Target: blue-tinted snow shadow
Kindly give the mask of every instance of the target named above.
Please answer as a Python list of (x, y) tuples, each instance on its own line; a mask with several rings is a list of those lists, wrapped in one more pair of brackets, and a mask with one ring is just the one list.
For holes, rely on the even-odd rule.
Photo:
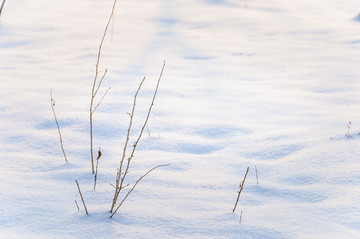
[(220, 146), (215, 144), (201, 144), (182, 142), (171, 142), (163, 140), (160, 138), (150, 137), (142, 141), (141, 143), (138, 147), (139, 150), (156, 150), (168, 152), (184, 153), (195, 154), (208, 154), (218, 150), (224, 148)]
[(318, 183), (320, 183), (332, 185), (340, 185), (338, 186), (345, 185), (360, 185), (360, 175), (354, 175), (354, 174), (339, 176), (334, 176), (327, 174), (323, 174), (325, 175), (320, 175), (318, 179)]
[(328, 94), (331, 93), (339, 93), (344, 92), (344, 89), (338, 88), (331, 88), (324, 87), (320, 88), (317, 88), (311, 89), (311, 92), (318, 93)]
[[(121, 128), (121, 126), (117, 124), (112, 124), (94, 121), (93, 122), (93, 136), (96, 137), (109, 139), (107, 138), (119, 138), (125, 135), (126, 131), (125, 129)], [(88, 133), (89, 131), (89, 126), (87, 122), (86, 123), (76, 119), (60, 119), (62, 120), (58, 120), (58, 122), (60, 129), (61, 130), (65, 128), (71, 127), (75, 129), (75, 130), (79, 132)], [(35, 126), (36, 129), (44, 130), (53, 129), (57, 129), (57, 126), (55, 120), (48, 120), (40, 123), (36, 125)]]
[(205, 0), (206, 3), (216, 5), (224, 4), (227, 3), (223, 0)]
[(356, 44), (360, 44), (360, 39), (356, 39), (356, 40), (347, 41), (346, 44), (350, 44), (351, 45)]
[[(76, 126), (81, 131), (85, 130), (86, 126), (80, 121), (76, 119), (58, 119), (58, 122), (60, 129), (63, 128), (67, 127)], [(46, 120), (41, 122), (36, 125), (35, 126), (36, 129), (44, 130), (51, 129), (56, 129), (57, 127), (55, 120)]]
[(13, 48), (26, 45), (30, 43), (27, 41), (8, 41), (10, 42), (6, 42), (0, 43), (0, 48)]
[(340, 136), (330, 137), (330, 140), (333, 141), (348, 141), (359, 140), (360, 138), (360, 132), (356, 132), (354, 133), (350, 132), (349, 136), (345, 136), (345, 134)]
[(299, 145), (289, 144), (291, 145), (284, 145), (278, 146), (275, 148), (262, 150), (246, 152), (242, 153), (243, 155), (244, 156), (250, 159), (264, 160), (279, 159), (287, 156), (302, 149), (303, 147)]
[(9, 145), (14, 146), (18, 146), (17, 148), (11, 147), (10, 146), (8, 150), (7, 147), (4, 148), (6, 152), (20, 152), (24, 151), (29, 150), (32, 152), (41, 152), (50, 155), (57, 155), (57, 152), (54, 152), (54, 145), (58, 145), (58, 142), (54, 141), (44, 140), (36, 138), (32, 138), (28, 135), (24, 134), (25, 135), (14, 135), (9, 137), (5, 139), (5, 142)]
[(342, 185), (360, 185), (360, 175), (349, 174), (341, 176), (335, 176), (331, 174), (323, 173), (324, 174), (318, 173), (317, 175), (301, 174), (296, 174), (292, 176), (280, 179), (283, 185), (302, 186), (317, 184)]
[(160, 23), (161, 26), (164, 27), (170, 27), (178, 23), (179, 21), (179, 20), (172, 18), (159, 18), (154, 20), (155, 22)]
[(359, 21), (360, 23), (360, 14), (357, 15), (357, 16), (352, 19), (355, 21)]
[(236, 56), (243, 57), (241, 56), (247, 57), (251, 57), (256, 55), (256, 53), (250, 53), (236, 52), (232, 52), (234, 53), (230, 53), (230, 55), (235, 56)]
[(157, 228), (164, 232), (170, 236), (176, 235), (179, 238), (191, 236), (193, 238), (208, 238), (211, 234), (211, 238), (223, 238), (225, 234), (228, 239), (243, 238), (261, 239), (265, 238), (270, 239), (274, 238), (279, 239), (286, 238), (282, 233), (275, 230), (267, 229), (263, 227), (258, 227), (248, 226), (245, 224), (240, 224), (236, 225), (239, 219), (236, 214), (218, 212), (220, 213), (214, 213), (209, 218), (195, 217), (191, 219), (175, 216), (159, 217), (155, 216), (151, 217), (151, 220), (144, 220), (144, 218), (135, 217), (132, 215), (125, 213), (120, 213), (113, 217), (113, 223), (119, 224), (117, 226), (125, 225), (130, 226), (140, 224), (146, 228)]
[(206, 4), (217, 5), (229, 5), (232, 3), (230, 3), (226, 0), (204, 0)]
[(289, 177), (280, 179), (283, 184), (289, 185), (302, 186), (307, 185), (311, 185), (317, 183), (321, 183), (321, 178), (318, 177), (313, 175), (307, 175), (304, 174), (300, 175), (296, 175)]
[(55, 172), (66, 171), (80, 168), (80, 166), (76, 164), (70, 163), (72, 162), (67, 163), (66, 164), (64, 160), (64, 163), (60, 165), (44, 168), (39, 168), (38, 171), (47, 172)]
[(127, 129), (123, 128), (119, 125), (113, 124), (108, 124), (100, 123), (96, 125), (97, 126), (93, 129), (93, 133), (94, 137), (98, 137), (100, 139), (117, 139), (121, 138), (126, 135)]
[(183, 58), (187, 60), (191, 60), (200, 61), (198, 60), (202, 61), (216, 59), (216, 57), (206, 56), (190, 55), (188, 56), (184, 56)]
[[(0, 42), (0, 48), (12, 48), (27, 45), (32, 42), (29, 41), (21, 40), (9, 41)], [(12, 36), (12, 33), (10, 29), (5, 26), (2, 25), (0, 20), (0, 36)], [(13, 39), (14, 39), (14, 37), (10, 37)]]
[(247, 192), (249, 192), (253, 193), (262, 197), (270, 198), (278, 200), (278, 199), (282, 199), (287, 202), (298, 203), (303, 202), (314, 203), (324, 201), (328, 197), (322, 194), (321, 194), (317, 191), (303, 190), (298, 188), (290, 189), (283, 189), (258, 185), (253, 185), (255, 186), (248, 186), (246, 189)]
[(219, 138), (217, 139), (224, 138), (228, 138), (234, 136), (238, 134), (247, 134), (251, 133), (251, 131), (247, 129), (228, 126), (214, 125), (205, 125), (192, 130), (191, 134), (196, 135), (198, 135), (205, 138)]
[[(163, 138), (150, 136), (152, 137), (143, 138), (138, 147), (139, 150), (157, 150), (169, 152), (185, 153), (194, 154), (208, 154), (222, 149), (227, 145), (223, 142), (219, 142), (220, 139), (230, 138), (235, 136), (239, 134), (248, 134), (252, 132), (247, 129), (230, 126), (216, 125), (201, 125), (197, 127), (185, 127), (173, 126), (165, 128), (157, 128), (157, 131), (177, 131), (181, 132), (183, 139), (176, 141)], [(195, 144), (193, 140), (186, 143), (186, 135), (193, 136), (197, 136), (203, 138), (202, 143), (196, 143)]]

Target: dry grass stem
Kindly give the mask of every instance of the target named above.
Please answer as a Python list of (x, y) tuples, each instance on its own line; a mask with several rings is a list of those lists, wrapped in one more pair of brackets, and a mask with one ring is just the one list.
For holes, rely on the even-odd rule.
[(0, 17), (5, 3), (5, 0), (3, 0), (2, 4), (0, 8)]
[(93, 144), (93, 115), (97, 108), (100, 104), (107, 93), (111, 88), (109, 87), (104, 94), (97, 105), (94, 108), (94, 100), (97, 95), (98, 91), (100, 88), (104, 78), (107, 72), (107, 69), (105, 69), (104, 73), (98, 83), (97, 83), (99, 75), (99, 64), (101, 56), (101, 51), (103, 44), (105, 38), (107, 33), (108, 28), (113, 17), (116, 4), (117, 0), (114, 0), (113, 7), (104, 31), (99, 47), (98, 51), (96, 64), (95, 69), (95, 74), (92, 88), (89, 113), (90, 129), (90, 143), (91, 159), (92, 171), (93, 175), (95, 173), (94, 169), (94, 165)]
[(238, 195), (236, 201), (235, 206), (234, 204), (233, 212), (234, 212), (237, 206), (240, 196), (241, 192), (243, 189), (246, 178), (249, 171), (249, 167), (248, 167), (243, 180), (240, 184), (239, 187)]
[(54, 107), (55, 106), (55, 102), (52, 95), (52, 90), (50, 90), (51, 106), (55, 120), (57, 127), (59, 135), (59, 139), (60, 141), (61, 147), (66, 163), (68, 163), (68, 162), (65, 152), (63, 145), (63, 143), (60, 129), (57, 118)]
[[(130, 133), (132, 125), (134, 113), (135, 111), (137, 96), (145, 79), (145, 76), (142, 81), (141, 81), (135, 94), (131, 113), (127, 113), (130, 117), (129, 125), (127, 130), (127, 134), (124, 146), (123, 151), (122, 157), (120, 163), (120, 167), (117, 173), (116, 179), (116, 183), (114, 196), (110, 212), (112, 212), (113, 209), (116, 204), (117, 199), (122, 187), (123, 182), (125, 177), (124, 177), (121, 177), (122, 173), (123, 164), (126, 156), (126, 151), (128, 144), (130, 136)], [(125, 176), (127, 176), (126, 175), (128, 171), (128, 166), (125, 172)]]
[(96, 159), (97, 163), (96, 164), (96, 169), (94, 179), (94, 189), (95, 191), (97, 179), (98, 165), (99, 160), (102, 155), (101, 150), (101, 149), (99, 146), (98, 155)]
[(79, 185), (77, 180), (75, 180), (77, 185), (78, 190), (82, 200), (83, 204), (85, 210), (87, 215), (88, 215), (88, 212), (86, 207), (85, 202), (82, 195)]
[(256, 175), (257, 185), (259, 185), (258, 176), (258, 172), (257, 167), (255, 164), (255, 169)]
[(241, 211), (240, 215), (239, 224), (241, 224), (243, 211)]
[(124, 202), (130, 194), (141, 180), (147, 175), (154, 170), (160, 167), (168, 166), (171, 164), (165, 164), (163, 165), (159, 165), (155, 167), (154, 167), (148, 171), (143, 175), (139, 178), (133, 186), (128, 192), (117, 207), (110, 217), (111, 219), (114, 216), (118, 209), (122, 206)]
[(80, 209), (76, 200), (75, 199), (75, 203), (78, 210), (80, 210)]
[[(147, 113), (146, 119), (134, 144), (130, 155), (127, 159), (126, 166), (124, 164), (126, 156), (126, 150), (128, 146), (129, 138), (130, 133), (132, 125), (136, 103), (136, 99), (138, 94), (145, 79), (145, 76), (143, 79), (139, 85), (139, 86), (135, 94), (134, 99), (133, 105), (131, 114), (129, 112), (130, 120), (127, 135), (125, 143), (123, 150), (122, 158), (120, 162), (120, 166), (116, 177), (116, 186), (114, 195), (111, 208), (110, 211), (112, 213), (117, 201), (119, 194), (123, 187), (124, 181), (128, 173), (131, 161), (134, 156), (135, 151), (138, 144), (141, 138), (148, 121), (157, 93), (161, 78), (162, 78), (163, 71), (166, 63), (164, 61), (159, 77), (157, 83), (153, 96), (152, 101)], [(125, 169), (123, 172), (123, 167), (125, 167)]]

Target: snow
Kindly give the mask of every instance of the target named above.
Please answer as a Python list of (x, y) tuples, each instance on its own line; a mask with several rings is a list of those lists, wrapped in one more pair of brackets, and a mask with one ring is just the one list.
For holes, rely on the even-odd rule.
[[(6, 1), (0, 20), (0, 170), (0, 238), (278, 238), (360, 238), (360, 232), (360, 182), (358, 157), (360, 100), (358, 96), (360, 51), (359, 22), (360, 2), (354, 0), (328, 1), (243, 0), (119, 1), (102, 52), (100, 71), (108, 70), (100, 95), (111, 85), (110, 91), (94, 115), (94, 151), (101, 147), (103, 155), (100, 160), (97, 187), (94, 192), (90, 161), (88, 112), (98, 47), (113, 1), (44, 1)], [(171, 163), (168, 167), (158, 168), (141, 181), (114, 217), (110, 219), (109, 211), (114, 190), (109, 183), (114, 183), (121, 156), (134, 94), (142, 78), (147, 77), (138, 99), (131, 142), (135, 141), (146, 114), (164, 59), (166, 66), (148, 126), (138, 146), (128, 179), (131, 184), (155, 165)], [(57, 130), (50, 106), (51, 89), (69, 163), (65, 163), (60, 146)], [(236, 210), (232, 213), (239, 185), (249, 165), (250, 170)], [(74, 180), (79, 182), (89, 213), (85, 214)], [(345, 137), (351, 120), (350, 138)], [(256, 181), (255, 164), (259, 175), (259, 186)]]

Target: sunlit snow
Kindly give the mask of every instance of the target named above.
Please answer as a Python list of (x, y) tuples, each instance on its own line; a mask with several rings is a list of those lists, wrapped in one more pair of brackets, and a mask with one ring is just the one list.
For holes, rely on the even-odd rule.
[[(285, 0), (192, 0), (144, 1), (118, 0), (114, 17), (104, 43), (99, 67), (101, 71), (108, 69), (100, 94), (112, 87), (94, 115), (94, 150), (102, 149), (97, 186), (94, 192), (91, 170), (89, 142), (89, 107), (98, 47), (114, 1), (110, 0), (17, 1), (6, 1), (0, 20), (0, 238), (224, 238), (277, 238), (360, 238), (360, 161), (359, 157), (360, 127), (360, 1), (350, 0), (289, 1)], [(132, 184), (149, 169), (160, 164), (171, 164), (153, 171), (141, 181), (115, 216), (111, 220), (109, 211), (114, 190), (110, 184), (114, 183), (125, 139), (134, 94), (142, 78), (147, 77), (138, 99), (130, 142), (133, 143), (143, 123), (164, 59), (166, 65), (149, 123), (136, 151), (128, 179)], [(60, 146), (57, 129), (50, 105), (50, 89), (56, 102), (56, 111), (69, 164), (65, 163)], [(250, 169), (236, 211), (232, 213), (239, 185), (249, 165)], [(80, 184), (89, 213), (85, 214), (75, 181)], [(258, 172), (259, 185), (256, 179), (255, 164)], [(344, 137), (349, 130), (350, 137)]]

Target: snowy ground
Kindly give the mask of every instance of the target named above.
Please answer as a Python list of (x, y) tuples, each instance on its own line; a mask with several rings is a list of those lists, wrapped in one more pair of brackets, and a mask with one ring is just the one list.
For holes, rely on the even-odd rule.
[[(112, 0), (6, 1), (0, 21), (0, 238), (291, 238), (360, 238), (360, 165), (358, 149), (360, 138), (360, 34), (360, 2), (353, 0), (288, 1), (284, 0), (235, 0), (119, 1), (104, 46), (100, 69), (110, 69), (102, 85), (113, 87), (94, 116), (95, 148), (101, 146), (103, 154), (99, 167), (99, 179), (96, 192), (92, 190), (93, 184), (89, 151), (88, 112), (91, 86), (94, 74), (97, 50), (112, 4)], [(141, 141), (130, 171), (131, 183), (153, 166), (166, 163), (172, 165), (155, 170), (141, 182), (113, 219), (108, 219), (113, 190), (109, 183), (114, 183), (125, 136), (134, 93), (143, 75), (148, 77), (139, 99), (134, 130), (139, 131), (164, 59), (167, 63), (149, 125), (150, 135), (146, 133)], [(70, 163), (66, 164), (61, 151), (56, 127), (50, 106), (50, 89), (52, 89), (65, 147)], [(74, 179), (79, 180), (89, 212), (88, 217), (82, 208), (78, 212), (74, 200), (80, 201)], [(232, 213), (239, 185), (248, 166), (250, 170), (236, 212)], [(345, 137), (349, 120), (351, 138)], [(259, 186), (256, 182), (255, 164), (259, 174)]]

